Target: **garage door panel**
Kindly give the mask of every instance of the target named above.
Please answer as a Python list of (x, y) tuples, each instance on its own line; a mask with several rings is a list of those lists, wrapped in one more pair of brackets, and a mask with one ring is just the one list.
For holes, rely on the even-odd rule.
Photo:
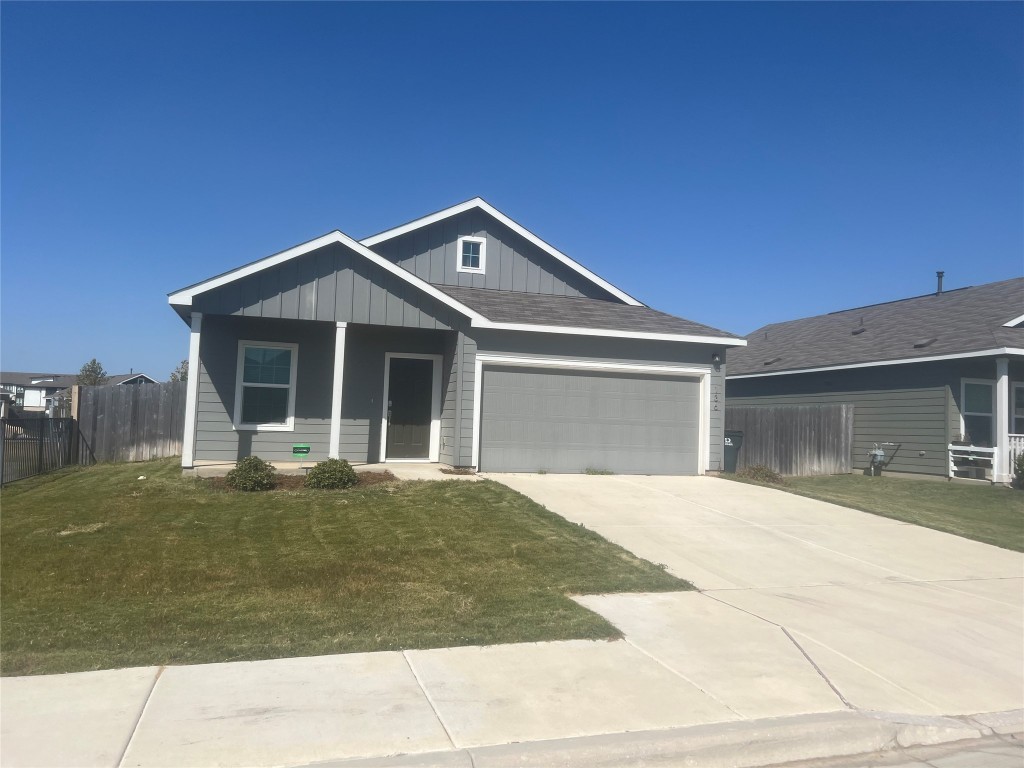
[(590, 469), (639, 474), (697, 474), (698, 457), (700, 390), (698, 379), (631, 374), (489, 366), (483, 372), (480, 452), (480, 468), (485, 471), (521, 471), (580, 472)]

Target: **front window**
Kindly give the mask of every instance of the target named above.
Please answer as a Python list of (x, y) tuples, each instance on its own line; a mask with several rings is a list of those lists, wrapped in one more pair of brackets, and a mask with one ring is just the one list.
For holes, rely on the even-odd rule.
[(297, 346), (293, 344), (276, 344), (256, 342), (240, 342), (235, 421), (236, 427), (254, 429), (292, 429), (293, 423), (295, 382), (296, 378)]
[(478, 237), (463, 237), (458, 239), (458, 256), (457, 271), (464, 272), (483, 273), (485, 269), (486, 249), (486, 239)]
[(993, 447), (993, 406), (994, 402), (993, 383), (985, 381), (970, 381), (964, 380), (962, 386), (962, 408), (961, 408), (965, 439), (974, 445), (981, 447)]
[(1014, 410), (1012, 416), (1011, 433), (1016, 434), (1024, 434), (1024, 384), (1014, 384)]

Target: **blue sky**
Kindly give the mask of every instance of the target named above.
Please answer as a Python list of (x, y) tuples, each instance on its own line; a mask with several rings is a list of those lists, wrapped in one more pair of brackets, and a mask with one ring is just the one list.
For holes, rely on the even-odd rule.
[(168, 292), (337, 228), (358, 238), (479, 195), (549, 242), (655, 308), (742, 334), (767, 323), (929, 292), (942, 268), (948, 288), (990, 282), (1024, 274), (1024, 5), (1017, 3), (427, 4), (255, 3), (4, 3), (0, 7), (0, 366), (7, 370), (73, 372), (95, 355), (110, 372), (144, 371), (162, 380), (187, 352), (187, 328), (165, 304)]

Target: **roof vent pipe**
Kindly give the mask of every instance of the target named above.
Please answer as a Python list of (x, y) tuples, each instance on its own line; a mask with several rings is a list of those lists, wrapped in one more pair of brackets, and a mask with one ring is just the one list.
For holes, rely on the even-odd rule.
[(943, 283), (944, 271), (936, 271), (937, 281), (937, 288), (936, 295), (941, 295), (943, 291)]

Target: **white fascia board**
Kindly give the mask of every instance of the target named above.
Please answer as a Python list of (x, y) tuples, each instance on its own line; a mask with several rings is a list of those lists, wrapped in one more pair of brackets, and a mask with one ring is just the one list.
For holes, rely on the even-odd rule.
[(552, 246), (483, 200), (479, 197), (364, 239), (360, 243), (369, 247), (454, 216), (475, 208), (479, 208), (518, 234), (556, 259), (629, 305), (636, 306), (643, 306), (642, 302), (635, 299)]
[(736, 338), (648, 332), (624, 331), (574, 327), (494, 322), (485, 319), (479, 321), (473, 320), (472, 327), (496, 330), (594, 336), (609, 338), (619, 338), (640, 339), (702, 344), (713, 344), (723, 346), (746, 346), (747, 340)]
[(1014, 318), (1003, 324), (1003, 327), (1015, 328), (1020, 324), (1024, 323), (1024, 315), (1021, 315), (1015, 318)]
[(935, 356), (874, 361), (870, 362), (778, 371), (750, 374), (727, 375), (726, 380), (733, 380), (759, 378), (774, 376), (791, 375), (872, 367), (920, 363), (1002, 355), (1024, 356), (1024, 349), (1004, 347), (972, 352)]
[(340, 231), (335, 231), (287, 250), (169, 295), (169, 304), (189, 306), (197, 295), (288, 261), (334, 243), (342, 244), (363, 257), (412, 285), (433, 298), (454, 309), (474, 321), (484, 321), (483, 316), (439, 290), (415, 275), (385, 259)]

